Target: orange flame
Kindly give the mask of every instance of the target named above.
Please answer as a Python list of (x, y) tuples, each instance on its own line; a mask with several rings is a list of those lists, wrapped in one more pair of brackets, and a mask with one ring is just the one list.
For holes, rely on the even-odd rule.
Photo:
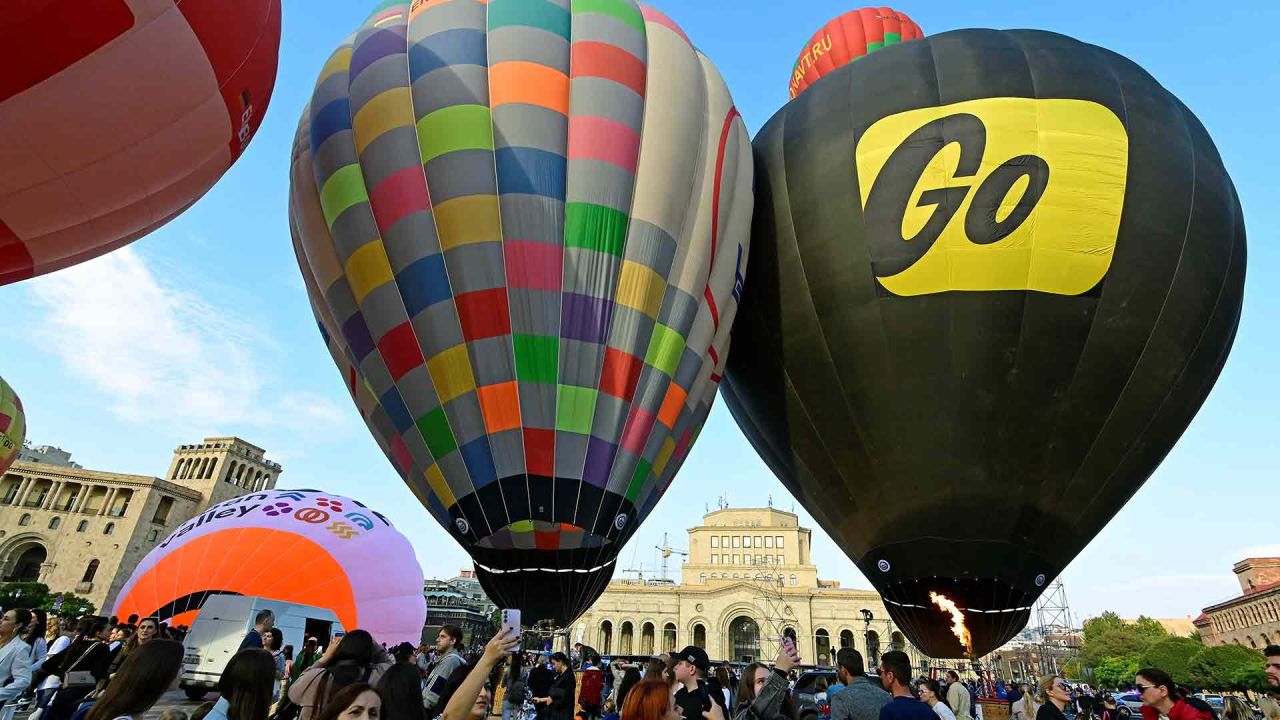
[(962, 610), (958, 608), (954, 601), (944, 595), (930, 591), (930, 601), (944, 611), (950, 614), (952, 619), (951, 631), (964, 647), (967, 655), (973, 657), (973, 648), (971, 635), (964, 618)]

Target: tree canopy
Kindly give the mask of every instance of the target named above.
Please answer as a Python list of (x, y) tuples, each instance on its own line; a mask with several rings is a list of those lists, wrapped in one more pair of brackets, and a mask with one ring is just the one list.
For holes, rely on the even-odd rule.
[(1194, 685), (1212, 690), (1231, 691), (1266, 690), (1265, 664), (1266, 659), (1259, 651), (1238, 645), (1230, 644), (1202, 648), (1187, 664)]

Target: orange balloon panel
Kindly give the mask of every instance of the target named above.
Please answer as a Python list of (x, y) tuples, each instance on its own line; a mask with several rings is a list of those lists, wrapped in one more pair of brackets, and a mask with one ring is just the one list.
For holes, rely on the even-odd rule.
[(905, 14), (886, 7), (868, 7), (847, 12), (827, 23), (812, 36), (798, 57), (790, 79), (789, 96), (793, 99), (824, 75), (885, 46), (924, 37), (921, 28)]
[(280, 37), (280, 1), (274, 0), (42, 0), (24, 2), (0, 1), (0, 135), (0, 285), (56, 270), (113, 250), (154, 230), (185, 210), (210, 188), (240, 156), (262, 120), (274, 86)]
[(117, 605), (116, 614), (123, 617), (133, 614), (148, 616), (160, 611), (161, 617), (175, 625), (192, 623), (199, 610), (184, 610), (179, 613), (161, 610), (188, 596), (221, 591), (331, 609), (346, 629), (358, 628), (355, 597), (345, 569), (318, 543), (291, 532), (261, 528), (234, 528), (219, 531), (192, 541), (177, 548), (161, 559), (140, 578), (135, 578), (132, 589)]

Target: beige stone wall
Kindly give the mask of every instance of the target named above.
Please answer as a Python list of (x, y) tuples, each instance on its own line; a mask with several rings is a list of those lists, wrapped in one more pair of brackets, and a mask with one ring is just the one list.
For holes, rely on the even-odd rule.
[(919, 668), (928, 658), (908, 644), (891, 621), (877, 592), (837, 588), (820, 582), (810, 556), (811, 530), (800, 526), (796, 515), (770, 508), (720, 510), (705, 515), (703, 525), (688, 529), (689, 559), (683, 564), (680, 584), (613, 581), (595, 604), (570, 629), (571, 641), (587, 643), (603, 653), (646, 655), (698, 644), (715, 660), (740, 660), (732, 642), (734, 625), (744, 617), (756, 620), (759, 632), (759, 659), (773, 660), (782, 628), (794, 628), (805, 663), (833, 664), (835, 652), (845, 644), (867, 655), (867, 630), (861, 610), (868, 610), (875, 616), (869, 628), (875, 635), (881, 654), (899, 642)]
[[(108, 614), (118, 592), (144, 556), (181, 524), (217, 502), (256, 490), (273, 488), (282, 468), (263, 457), (263, 450), (236, 438), (210, 438), (199, 444), (178, 447), (165, 479), (56, 466), (43, 463), (17, 462), (0, 480), (0, 580), (11, 579), (29, 551), (46, 554), (36, 577), (54, 592), (69, 592), (85, 597), (101, 611)], [(88, 568), (95, 560), (98, 566), (91, 574)]]
[(1205, 617), (1197, 622), (1205, 642), (1210, 645), (1235, 644), (1261, 649), (1272, 644), (1280, 644), (1280, 586), (1253, 596), (1248, 595), (1205, 609)]

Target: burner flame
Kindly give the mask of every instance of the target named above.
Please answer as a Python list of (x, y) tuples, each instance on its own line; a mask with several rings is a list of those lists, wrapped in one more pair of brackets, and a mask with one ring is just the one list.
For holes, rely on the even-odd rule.
[(931, 591), (930, 596), (931, 602), (945, 612), (950, 613), (952, 620), (951, 631), (965, 649), (967, 657), (973, 657), (973, 647), (971, 634), (965, 622), (963, 612), (954, 601), (942, 594)]

